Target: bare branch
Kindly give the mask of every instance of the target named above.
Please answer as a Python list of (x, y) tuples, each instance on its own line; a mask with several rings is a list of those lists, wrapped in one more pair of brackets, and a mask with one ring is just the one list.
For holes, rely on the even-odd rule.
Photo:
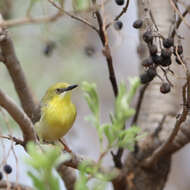
[(115, 17), (113, 21), (106, 25), (106, 29), (108, 29), (113, 23), (115, 21), (119, 20), (127, 11), (129, 4), (130, 0), (127, 0), (126, 3), (126, 4), (120, 13)]
[(16, 143), (17, 146), (18, 144), (23, 146), (24, 147), (25, 146), (25, 142), (24, 141), (19, 139), (15, 137), (9, 136), (11, 135), (7, 136), (0, 135), (0, 138), (3, 138), (8, 140), (13, 141)]
[(113, 64), (111, 52), (110, 48), (108, 43), (107, 34), (105, 30), (105, 29), (102, 17), (99, 11), (97, 11), (95, 12), (99, 27), (99, 36), (101, 40), (102, 44), (104, 48), (103, 50), (103, 54), (106, 58), (108, 68), (109, 72), (109, 77), (112, 87), (115, 97), (118, 95), (118, 87), (117, 83), (114, 69)]
[(172, 154), (184, 147), (184, 146), (190, 142), (190, 127), (189, 122), (190, 124), (190, 118), (188, 119), (187, 119), (183, 126), (181, 128), (173, 142), (171, 146), (169, 147), (168, 154)]
[(143, 100), (144, 94), (149, 84), (147, 84), (143, 86), (140, 90), (139, 95), (136, 106), (135, 105), (135, 109), (136, 111), (131, 123), (131, 125), (133, 125), (137, 123), (139, 114), (140, 113), (141, 105)]
[(31, 121), (28, 117), (22, 110), (22, 109), (17, 106), (13, 100), (9, 97), (1, 90), (0, 91), (0, 104), (3, 108), (7, 110), (7, 111), (18, 124), (21, 130), (22, 130), (24, 141), (25, 145), (28, 141), (35, 141), (35, 135), (33, 129), (33, 125)]
[[(103, 54), (106, 58), (109, 73), (109, 77), (112, 87), (115, 97), (117, 97), (118, 93), (118, 86), (117, 82), (113, 65), (112, 57), (110, 47), (109, 47), (107, 34), (104, 21), (102, 17), (102, 16), (98, 10), (95, 13), (99, 27), (99, 36), (101, 40), (102, 44), (104, 48), (102, 52), (103, 52)], [(122, 166), (121, 158), (123, 153), (123, 149), (121, 148), (119, 148), (117, 154), (111, 153), (113, 158), (114, 163), (117, 168), (121, 168)], [(96, 4), (96, 0), (93, 0), (93, 4)]]
[(7, 20), (0, 23), (0, 27), (10, 27), (22, 25), (31, 24), (37, 24), (44, 23), (53, 22), (57, 20), (62, 16), (63, 16), (63, 13), (59, 12), (55, 14), (50, 16), (36, 17), (38, 18), (27, 17), (19, 19)]
[(48, 0), (49, 2), (61, 12), (66, 15), (84, 24), (91, 28), (97, 32), (98, 32), (97, 28), (88, 22), (88, 21), (83, 18), (76, 16), (71, 13), (66, 11), (61, 7), (58, 6), (54, 1), (50, 0)]
[[(176, 31), (180, 26), (183, 20), (182, 20), (180, 16), (179, 16), (177, 21), (176, 24), (176, 25), (171, 33), (171, 37), (174, 38), (176, 33)], [(188, 7), (182, 14), (182, 16), (184, 19), (189, 12), (190, 7)]]
[(179, 16), (181, 19), (185, 24), (189, 29), (190, 27), (190, 23), (189, 25), (188, 21), (186, 21), (186, 20), (179, 10), (176, 6), (174, 2), (172, 1), (174, 0), (169, 0), (170, 3), (172, 7)]
[(67, 167), (63, 165), (60, 165), (57, 169), (57, 170), (61, 177), (64, 182), (65, 185), (67, 190), (74, 190), (75, 180), (76, 182), (76, 176), (75, 171), (71, 168)]
[(4, 62), (13, 81), (15, 88), (20, 100), (22, 106), (27, 115), (32, 119), (36, 110), (36, 106), (31, 90), (28, 85), (23, 71), (21, 66), (16, 56), (12, 40), (11, 39), (7, 33), (6, 29), (2, 28), (0, 28), (0, 45), (2, 53), (3, 59), (4, 57)]

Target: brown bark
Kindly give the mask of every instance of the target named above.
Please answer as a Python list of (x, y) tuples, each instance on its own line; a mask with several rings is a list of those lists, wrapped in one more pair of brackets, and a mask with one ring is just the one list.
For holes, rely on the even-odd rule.
[[(179, 97), (183, 94), (180, 94), (182, 90), (181, 82), (173, 76), (170, 79), (174, 85), (171, 92), (166, 95), (161, 94), (160, 91), (161, 80), (157, 78), (149, 84), (145, 92), (140, 111), (137, 123), (147, 134), (146, 138), (137, 143), (135, 151), (129, 154), (126, 159), (124, 168), (122, 170), (123, 173), (113, 182), (114, 189), (119, 190), (119, 189), (136, 190), (162, 190), (164, 187), (170, 170), (172, 150), (176, 149), (176, 144), (169, 142), (166, 152), (161, 153), (158, 157), (154, 157), (152, 163), (146, 164), (147, 158), (152, 158), (154, 152), (160, 148), (167, 140), (171, 133), (173, 128), (177, 125), (176, 116), (179, 111), (180, 105)], [(155, 21), (161, 35), (167, 38), (168, 37), (172, 19), (174, 13), (169, 2), (170, 1), (163, 0), (159, 1), (155, 0), (150, 1), (147, 0), (143, 1), (138, 1), (139, 11), (139, 18), (145, 17), (146, 22), (152, 22), (152, 26), (155, 27), (152, 18), (148, 18), (149, 15), (145, 14), (144, 10), (151, 10)], [(140, 33), (140, 44), (138, 50), (139, 55), (141, 60), (148, 57), (147, 45), (143, 42), (142, 37), (143, 29)], [(171, 70), (179, 76), (180, 72), (179, 66), (175, 66), (172, 63)], [(166, 117), (164, 122), (161, 127), (159, 124), (164, 116)], [(157, 71), (159, 75), (163, 74), (159, 69)], [(182, 143), (187, 142), (187, 138), (184, 138)]]

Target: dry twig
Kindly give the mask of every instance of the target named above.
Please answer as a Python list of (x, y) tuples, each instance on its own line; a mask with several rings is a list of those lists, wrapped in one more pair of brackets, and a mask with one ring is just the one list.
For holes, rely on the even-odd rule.
[(126, 4), (120, 13), (114, 18), (112, 22), (111, 22), (106, 25), (106, 29), (108, 29), (114, 22), (115, 21), (119, 20), (127, 11), (129, 4), (130, 0), (127, 0), (126, 3)]
[(179, 16), (181, 19), (185, 24), (189, 29), (190, 27), (190, 23), (189, 25), (188, 21), (186, 21), (186, 20), (179, 10), (176, 6), (174, 2), (172, 1), (174, 0), (169, 0), (170, 3), (172, 7)]
[(97, 28), (90, 23), (86, 20), (83, 18), (76, 16), (73, 14), (64, 10), (63, 8), (58, 6), (53, 0), (48, 0), (49, 2), (61, 12), (66, 15), (84, 24), (91, 28), (97, 32), (98, 32)]

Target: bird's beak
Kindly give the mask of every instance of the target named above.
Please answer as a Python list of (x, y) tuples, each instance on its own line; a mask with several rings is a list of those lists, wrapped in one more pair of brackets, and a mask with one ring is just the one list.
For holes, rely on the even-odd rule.
[(64, 89), (64, 91), (68, 91), (72, 90), (77, 87), (79, 86), (77, 85), (72, 85), (68, 86), (68, 87)]

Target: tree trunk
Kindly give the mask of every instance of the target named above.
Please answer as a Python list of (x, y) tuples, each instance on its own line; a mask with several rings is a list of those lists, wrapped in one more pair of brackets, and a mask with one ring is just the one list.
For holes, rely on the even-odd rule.
[[(122, 175), (113, 183), (115, 189), (121, 189), (121, 181), (124, 189), (129, 190), (162, 190), (165, 186), (170, 169), (171, 163), (171, 156), (166, 156), (156, 162), (156, 163), (153, 167), (149, 168), (144, 167), (143, 163), (144, 159), (152, 155), (153, 151), (155, 151), (168, 137), (170, 133), (174, 126), (176, 120), (176, 116), (179, 110), (180, 102), (179, 98), (181, 94), (181, 85), (177, 77), (171, 76), (170, 80), (174, 86), (170, 93), (164, 95), (160, 93), (160, 86), (162, 82), (157, 76), (149, 85), (145, 92), (143, 101), (141, 106), (140, 113), (138, 120), (138, 126), (140, 126), (147, 135), (144, 139), (139, 142), (137, 147), (135, 151), (127, 156), (125, 163), (125, 168)], [(143, 18), (145, 13), (144, 10), (151, 10), (153, 16), (157, 26), (160, 34), (166, 38), (168, 37), (172, 19), (173, 19), (174, 13), (169, 1), (167, 0), (150, 0), (139, 0), (138, 2), (139, 14), (139, 18)], [(148, 57), (148, 50), (147, 45), (143, 42), (142, 38), (142, 34), (144, 31), (143, 29), (140, 33), (140, 44), (138, 50), (139, 56), (141, 60)], [(166, 118), (164, 124), (161, 131), (156, 135), (154, 134), (160, 123), (164, 115)], [(174, 66), (178, 64), (173, 63), (170, 69), (179, 77), (180, 73), (179, 66)], [(162, 76), (163, 74), (161, 69), (157, 68), (157, 73)], [(142, 72), (143, 68), (140, 68), (141, 72)]]

